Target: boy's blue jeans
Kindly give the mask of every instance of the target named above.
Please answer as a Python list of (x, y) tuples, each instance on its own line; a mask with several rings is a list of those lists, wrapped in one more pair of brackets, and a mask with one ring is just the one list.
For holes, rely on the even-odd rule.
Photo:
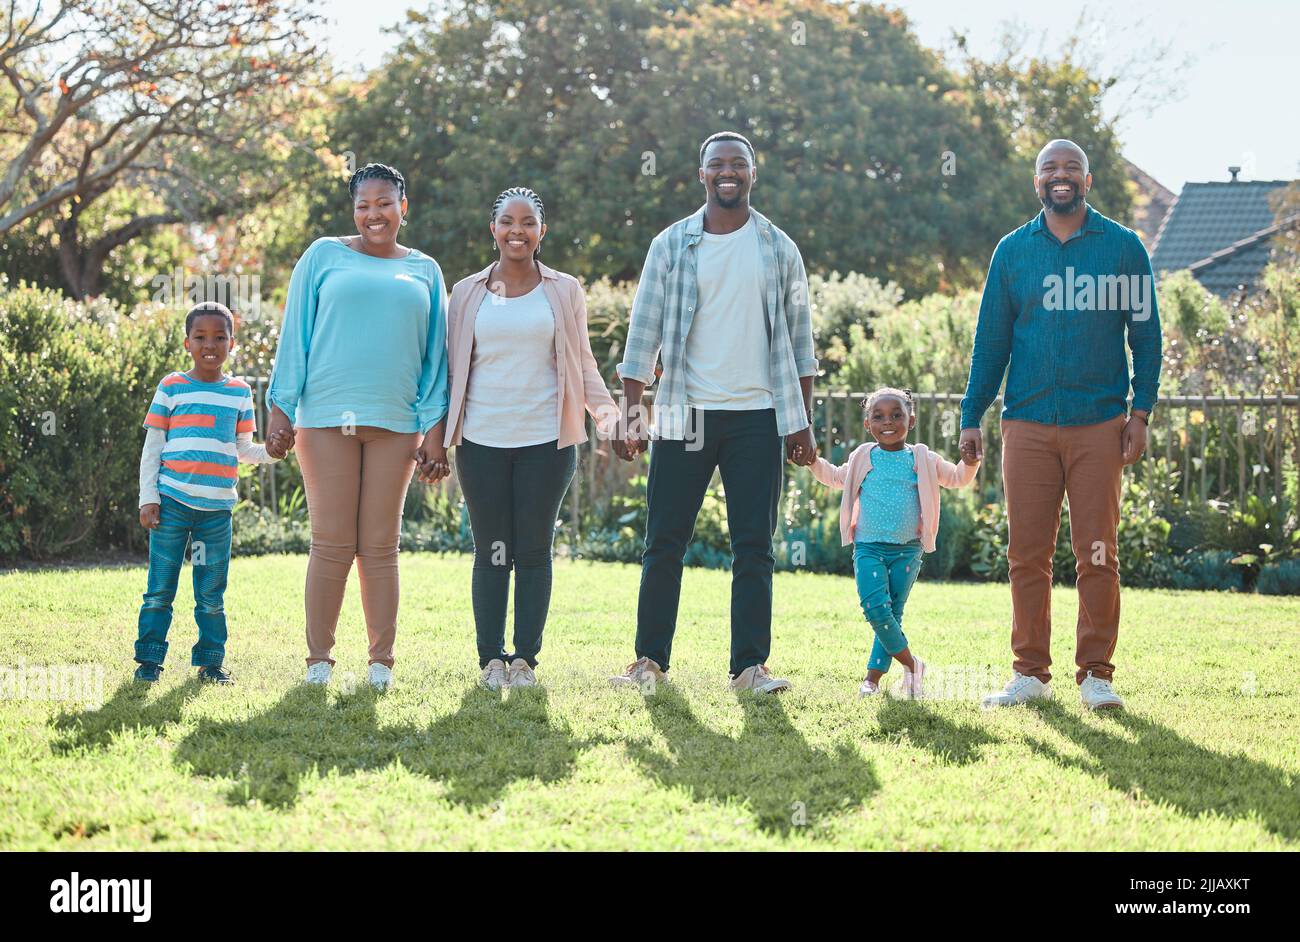
[(875, 638), (867, 665), (869, 670), (888, 671), (894, 655), (905, 649), (908, 643), (901, 626), (905, 603), (921, 568), (923, 550), (919, 540), (904, 544), (882, 543), (854, 543), (855, 576), (863, 613), (875, 632)]
[(167, 635), (172, 619), (172, 606), (187, 546), (190, 550), (193, 573), (194, 613), (200, 637), (192, 650), (192, 666), (222, 666), (228, 627), (223, 607), (232, 541), (232, 513), (226, 510), (208, 511), (195, 509), (162, 495), (159, 526), (150, 532), (150, 559), (147, 588), (139, 616), (138, 639), (135, 645), (135, 661), (162, 664), (168, 648)]

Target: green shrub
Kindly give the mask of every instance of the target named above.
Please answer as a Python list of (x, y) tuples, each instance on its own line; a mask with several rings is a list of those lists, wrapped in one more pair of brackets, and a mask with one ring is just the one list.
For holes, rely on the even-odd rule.
[(1261, 594), (1276, 595), (1300, 595), (1300, 559), (1287, 559), (1265, 565), (1260, 570), (1257, 582), (1257, 589)]
[(41, 559), (114, 546), (140, 550), (147, 543), (138, 522), (138, 471), (143, 419), (159, 379), (182, 363), (181, 322), (159, 309), (142, 309), (137, 316), (124, 316), (108, 302), (75, 303), (50, 290), (20, 287), (0, 290), (0, 411), (7, 429), (0, 444), (0, 556)]

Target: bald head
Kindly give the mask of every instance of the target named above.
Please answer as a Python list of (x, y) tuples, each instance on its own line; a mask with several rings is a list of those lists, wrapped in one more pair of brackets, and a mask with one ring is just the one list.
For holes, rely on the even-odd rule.
[(1050, 160), (1059, 165), (1071, 160), (1077, 160), (1082, 166), (1082, 170), (1085, 175), (1089, 173), (1089, 167), (1087, 155), (1080, 146), (1067, 139), (1054, 139), (1046, 144), (1040, 151), (1036, 159), (1035, 166), (1036, 173), (1041, 173), (1044, 164)]

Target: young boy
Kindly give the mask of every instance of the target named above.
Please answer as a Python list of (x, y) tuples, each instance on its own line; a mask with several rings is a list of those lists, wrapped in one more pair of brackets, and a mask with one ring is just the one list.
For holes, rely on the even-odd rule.
[(160, 382), (145, 419), (146, 438), (140, 464), (140, 523), (150, 531), (150, 559), (147, 588), (139, 615), (138, 638), (135, 645), (136, 681), (158, 682), (168, 645), (167, 640), (180, 571), (188, 547), (191, 559), (198, 640), (191, 653), (201, 681), (230, 685), (234, 681), (223, 665), (227, 628), (223, 604), (231, 546), (232, 511), (237, 499), (237, 462), (266, 463), (283, 458), (293, 443), (290, 433), (274, 436), (263, 446), (252, 443), (255, 421), (250, 386), (221, 372), (233, 342), (234, 319), (229, 309), (212, 301), (196, 305), (187, 313), (185, 347), (195, 363), (191, 371), (171, 373)]

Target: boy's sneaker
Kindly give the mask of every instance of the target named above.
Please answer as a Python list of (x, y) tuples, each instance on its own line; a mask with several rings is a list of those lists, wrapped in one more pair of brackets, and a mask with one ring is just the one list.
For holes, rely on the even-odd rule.
[(899, 687), (900, 696), (905, 699), (921, 699), (923, 695), (923, 682), (926, 671), (926, 663), (920, 658), (913, 655), (914, 671), (903, 668), (903, 675)]
[(369, 664), (368, 675), (368, 680), (370, 684), (376, 691), (385, 692), (393, 685), (393, 674), (392, 669), (381, 663), (376, 663)]
[(141, 662), (135, 672), (134, 677), (135, 681), (146, 683), (157, 683), (160, 679), (163, 668), (161, 664), (150, 662)]
[(758, 694), (773, 694), (785, 692), (791, 689), (791, 684), (787, 679), (773, 677), (764, 663), (747, 668), (730, 680), (729, 689), (733, 691), (750, 690)]
[(305, 683), (313, 685), (328, 685), (332, 675), (332, 667), (334, 666), (327, 661), (318, 661), (308, 666), (306, 674)]
[(225, 685), (234, 685), (234, 681), (232, 676), (229, 671), (218, 665), (211, 665), (202, 667), (198, 671), (198, 678), (201, 682)]
[(668, 682), (668, 676), (653, 659), (643, 657), (634, 662), (625, 669), (624, 673), (610, 677), (609, 681), (611, 685), (617, 688), (633, 688), (653, 690), (655, 684)]
[(535, 673), (531, 666), (523, 658), (515, 658), (510, 664), (507, 670), (506, 685), (511, 688), (537, 687), (537, 682)]
[(479, 681), (480, 686), (492, 692), (497, 692), (507, 685), (506, 665), (502, 659), (494, 658), (487, 663), (482, 669)]
[(1012, 678), (1003, 690), (986, 695), (981, 702), (982, 708), (988, 709), (1022, 704), (1035, 699), (1052, 699), (1053, 693), (1049, 683), (1044, 683), (1036, 678), (1014, 672)]
[(880, 694), (880, 688), (878, 682), (868, 679), (864, 679), (858, 689), (858, 698), (864, 698), (874, 696)]
[(1090, 670), (1080, 685), (1080, 694), (1083, 705), (1091, 710), (1106, 709), (1124, 709), (1124, 703), (1122, 699), (1113, 689), (1110, 681), (1095, 677)]

